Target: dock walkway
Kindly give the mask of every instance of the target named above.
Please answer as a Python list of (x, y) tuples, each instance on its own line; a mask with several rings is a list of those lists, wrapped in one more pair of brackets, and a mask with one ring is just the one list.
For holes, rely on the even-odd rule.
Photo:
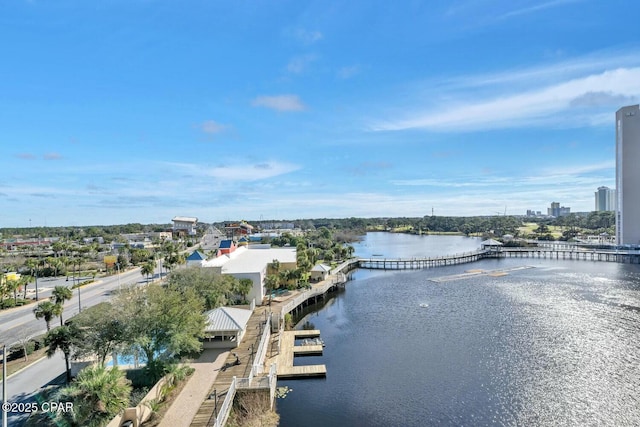
[[(202, 401), (199, 409), (191, 422), (191, 427), (205, 427), (211, 425), (217, 414), (215, 410), (219, 409), (233, 380), (234, 376), (240, 378), (245, 378), (249, 376), (253, 362), (254, 353), (257, 349), (265, 320), (265, 315), (269, 308), (268, 306), (261, 306), (255, 308), (248, 322), (245, 334), (238, 347), (230, 350), (228, 356), (222, 369), (219, 370), (214, 384), (210, 387), (207, 400)], [(233, 353), (237, 354), (240, 360), (240, 365), (233, 365), (236, 359)], [(217, 402), (213, 395), (217, 395)], [(228, 366), (225, 370), (224, 366)]]

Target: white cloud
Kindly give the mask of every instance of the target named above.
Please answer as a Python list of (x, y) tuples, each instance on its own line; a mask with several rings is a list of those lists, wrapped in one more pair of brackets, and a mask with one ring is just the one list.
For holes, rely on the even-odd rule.
[(500, 15), (495, 18), (497, 20), (501, 20), (523, 15), (528, 14), (555, 7), (562, 6), (566, 4), (574, 3), (584, 1), (582, 0), (554, 0), (543, 3), (537, 4), (530, 6), (512, 10)]
[(306, 108), (297, 95), (286, 94), (288, 95), (266, 96), (261, 96), (257, 97), (252, 101), (252, 105), (258, 107), (263, 107), (273, 109), (279, 111), (301, 111)]
[(203, 132), (207, 134), (216, 134), (221, 132), (225, 130), (226, 126), (216, 122), (212, 120), (207, 120), (202, 123), (200, 127)]
[(235, 164), (225, 164), (212, 167), (189, 163), (167, 163), (166, 165), (173, 169), (177, 168), (195, 178), (212, 177), (216, 178), (223, 182), (240, 181), (255, 181), (274, 177), (292, 172), (300, 169), (300, 166), (290, 163), (275, 161), (265, 161), (260, 163), (250, 164), (241, 163)]
[(324, 35), (320, 31), (308, 30), (300, 28), (293, 32), (294, 36), (300, 41), (305, 44), (312, 44), (322, 39)]
[[(576, 102), (594, 92), (607, 94), (608, 100), (630, 99), (640, 99), (640, 67), (634, 68), (621, 68), (577, 78), (554, 84), (517, 93), (497, 94), (481, 100), (460, 102), (446, 107), (439, 106), (423, 112), (411, 112), (404, 118), (375, 123), (371, 129), (377, 131), (385, 131), (411, 129), (426, 129), (438, 131), (464, 131), (537, 125), (543, 124), (548, 125), (581, 126), (591, 124), (590, 116), (595, 113), (601, 114), (601, 111), (575, 112), (572, 108)], [(615, 111), (615, 105), (608, 105)]]
[(287, 66), (287, 71), (294, 74), (299, 74), (306, 70), (309, 65), (317, 59), (317, 55), (311, 54), (296, 56), (290, 60)]

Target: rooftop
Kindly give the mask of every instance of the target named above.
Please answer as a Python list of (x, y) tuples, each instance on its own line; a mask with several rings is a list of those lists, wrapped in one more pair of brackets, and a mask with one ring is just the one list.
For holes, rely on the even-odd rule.
[(183, 222), (196, 223), (198, 220), (198, 218), (194, 217), (177, 216), (172, 219), (173, 222)]
[(221, 271), (228, 274), (241, 273), (260, 272), (264, 270), (267, 265), (276, 259), (281, 263), (296, 263), (296, 248), (261, 248), (255, 249), (250, 246), (241, 252), (239, 248), (236, 252), (237, 256), (229, 258), (229, 261), (224, 264)]
[(244, 330), (252, 312), (251, 310), (227, 307), (219, 307), (205, 313), (207, 325), (205, 329), (207, 332), (222, 331), (239, 331)]

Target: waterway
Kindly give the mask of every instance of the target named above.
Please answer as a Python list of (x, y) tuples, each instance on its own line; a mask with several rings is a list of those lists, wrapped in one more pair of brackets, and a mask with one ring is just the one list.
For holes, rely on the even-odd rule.
[[(357, 271), (344, 290), (301, 320), (298, 327), (307, 322), (319, 329), (326, 344), (323, 356), (296, 359), (295, 364), (327, 364), (327, 378), (278, 382), (293, 390), (277, 403), (282, 426), (422, 426), (441, 425), (464, 426), (640, 426), (640, 267), (635, 265), (585, 261), (562, 261), (531, 259), (503, 259), (414, 271)], [(356, 247), (357, 256), (413, 257), (459, 253), (478, 248), (478, 239), (449, 236), (418, 236), (371, 232)], [(479, 269), (488, 270), (510, 269), (505, 276), (482, 275), (452, 280), (432, 280)]]

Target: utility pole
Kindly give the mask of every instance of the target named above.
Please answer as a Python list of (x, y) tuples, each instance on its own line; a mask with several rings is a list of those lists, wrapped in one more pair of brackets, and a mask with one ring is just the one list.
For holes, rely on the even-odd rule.
[[(3, 391), (2, 398), (3, 404), (7, 403), (7, 349), (6, 344), (2, 344), (3, 354)], [(7, 411), (3, 405), (2, 414), (2, 426), (7, 427)]]

